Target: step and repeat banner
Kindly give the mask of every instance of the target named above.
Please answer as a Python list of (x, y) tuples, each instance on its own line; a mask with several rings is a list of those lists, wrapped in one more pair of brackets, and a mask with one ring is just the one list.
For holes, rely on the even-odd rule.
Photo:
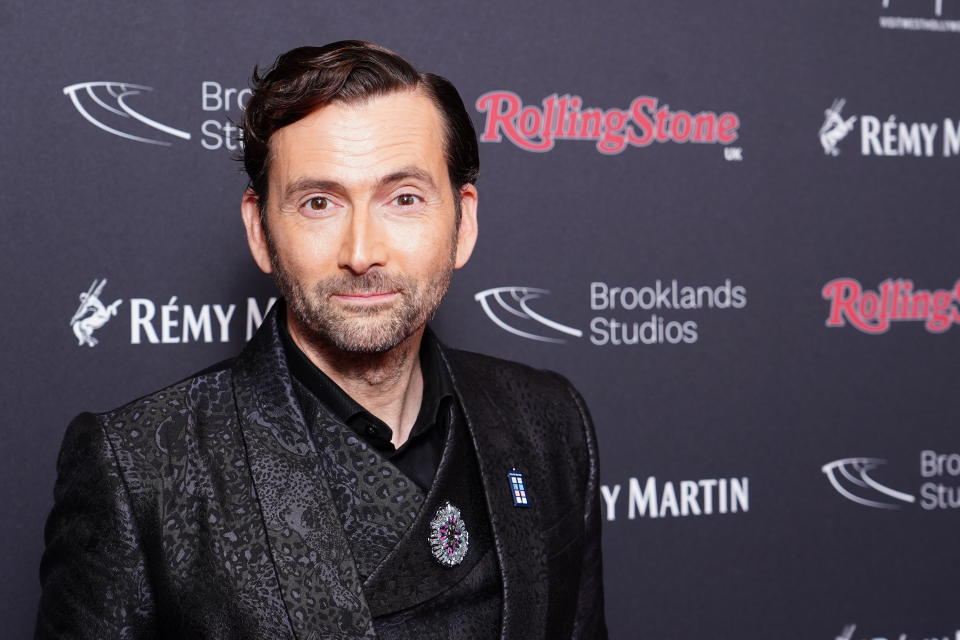
[(786, 638), (831, 640), (960, 638), (957, 574), (960, 563), (960, 386), (956, 370), (960, 346), (960, 85), (960, 0), (743, 1), (742, 2), (406, 2), (6, 3), (0, 10), (3, 95), (0, 264), (5, 315), (2, 384), (5, 418), (0, 426), (0, 490), (3, 496), (0, 599), (4, 638), (30, 637), (37, 606), (44, 520), (51, 507), (56, 455), (68, 421), (81, 410), (105, 411), (239, 352), (277, 294), (249, 257), (238, 210), (245, 179), (234, 156), (251, 71), (292, 47), (350, 38), (375, 41), (454, 81), (473, 117), (481, 147), (480, 240), (472, 262), (458, 273), (434, 326), (445, 343), (560, 371), (582, 391), (596, 420), (601, 458), (607, 616), (612, 639)]

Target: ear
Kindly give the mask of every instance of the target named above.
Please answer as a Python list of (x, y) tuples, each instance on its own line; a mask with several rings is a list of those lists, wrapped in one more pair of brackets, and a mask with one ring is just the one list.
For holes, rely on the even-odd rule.
[(241, 203), (241, 212), (249, 248), (254, 259), (260, 269), (265, 273), (272, 273), (272, 267), (269, 250), (261, 218), (259, 204), (259, 197), (252, 189), (248, 188), (243, 195)]
[(478, 206), (478, 193), (476, 187), (472, 184), (467, 184), (460, 187), (461, 205), (461, 217), (457, 237), (457, 244), (456, 257), (454, 267), (458, 269), (464, 266), (471, 256), (476, 243), (478, 232), (477, 212)]

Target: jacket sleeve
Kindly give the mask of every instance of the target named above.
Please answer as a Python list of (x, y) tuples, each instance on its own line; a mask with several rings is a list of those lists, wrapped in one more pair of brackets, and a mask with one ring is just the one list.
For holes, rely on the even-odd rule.
[(85, 412), (74, 419), (67, 429), (58, 459), (53, 508), (47, 520), (44, 533), (46, 547), (40, 564), (41, 597), (35, 634), (37, 640), (51, 638), (135, 640), (154, 637), (154, 601), (128, 491), (114, 450), (96, 416)]
[(582, 423), (588, 463), (584, 502), (584, 529), (585, 535), (579, 594), (577, 601), (574, 628), (572, 638), (578, 640), (603, 640), (608, 637), (605, 619), (603, 587), (601, 523), (598, 452), (595, 432), (591, 417), (582, 396), (567, 381), (567, 387), (578, 409)]

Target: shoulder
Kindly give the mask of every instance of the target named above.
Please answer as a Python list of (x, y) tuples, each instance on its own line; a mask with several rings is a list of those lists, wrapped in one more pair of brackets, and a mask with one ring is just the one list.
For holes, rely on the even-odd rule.
[(137, 466), (146, 459), (168, 454), (184, 445), (182, 436), (187, 429), (196, 430), (218, 422), (210, 419), (220, 415), (226, 417), (233, 414), (232, 407), (233, 400), (231, 367), (233, 360), (225, 360), (202, 370), (168, 386), (138, 398), (111, 410), (98, 413), (82, 413), (73, 420), (68, 428), (62, 449), (66, 450), (80, 438), (104, 439), (123, 466)]
[(449, 363), (454, 385), (462, 390), (465, 385), (477, 387), (499, 406), (510, 412), (526, 416), (536, 421), (562, 422), (581, 427), (576, 433), (577, 439), (584, 435), (583, 430), (592, 430), (589, 413), (581, 395), (566, 377), (554, 371), (534, 368), (526, 364), (477, 353), (447, 348), (444, 351)]
[(596, 454), (594, 429), (588, 409), (581, 395), (566, 377), (554, 371), (539, 369), (517, 362), (476, 353), (447, 348), (443, 350), (449, 362), (454, 384), (462, 393), (465, 387), (481, 391), (513, 425), (522, 424), (524, 430), (537, 444), (569, 459), (581, 468), (589, 465)]
[(531, 400), (538, 399), (546, 401), (554, 401), (565, 398), (567, 402), (574, 402), (574, 397), (579, 395), (567, 378), (556, 372), (543, 369), (538, 369), (522, 363), (478, 353), (449, 348), (445, 348), (444, 353), (448, 360), (456, 383), (458, 377), (468, 377), (473, 383), (480, 382), (488, 392), (492, 392), (499, 396), (505, 393), (510, 396), (523, 396), (529, 394)]
[(136, 422), (167, 419), (207, 407), (212, 397), (232, 390), (231, 371), (233, 359), (228, 359), (210, 366), (163, 388), (135, 399), (111, 410), (94, 415), (106, 422), (119, 420)]
[[(553, 371), (539, 370), (521, 363), (447, 348), (446, 353), (455, 386), (458, 390), (466, 412), (480, 417), (471, 426), (477, 442), (498, 443), (493, 450), (505, 453), (539, 489), (538, 500), (552, 519), (560, 518), (557, 514), (570, 513), (574, 521), (591, 508), (591, 496), (599, 477), (598, 449), (592, 420), (581, 395), (565, 377)], [(493, 411), (482, 411), (483, 406), (493, 407)]]

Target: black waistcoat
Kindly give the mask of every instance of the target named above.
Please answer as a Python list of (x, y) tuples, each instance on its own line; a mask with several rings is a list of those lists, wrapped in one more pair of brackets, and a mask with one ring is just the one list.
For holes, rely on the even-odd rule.
[[(319, 455), (320, 463), (353, 556), (377, 634), (383, 640), (415, 639), (419, 640), (444, 639), (482, 640), (500, 638), (502, 595), (499, 571), (477, 458), (459, 407), (454, 403), (445, 417), (447, 434), (443, 454), (432, 486), (426, 492), (333, 415), (302, 385), (295, 380), (294, 384)], [(444, 566), (433, 557), (429, 543), (430, 523), (439, 508), (448, 502), (458, 508), (469, 535), (469, 549), (461, 564), (451, 567)]]

